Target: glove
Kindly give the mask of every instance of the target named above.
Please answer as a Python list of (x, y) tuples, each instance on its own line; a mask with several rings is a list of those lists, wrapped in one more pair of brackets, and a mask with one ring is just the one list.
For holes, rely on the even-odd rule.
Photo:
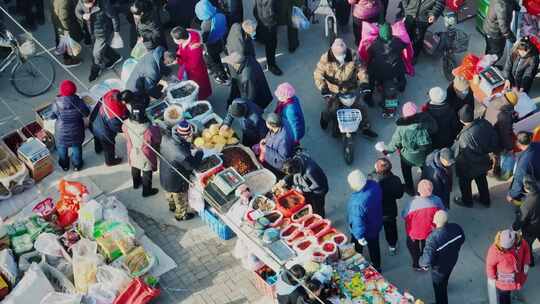
[(366, 242), (365, 238), (362, 238), (357, 241), (359, 245), (360, 244), (362, 246), (367, 246), (367, 240)]

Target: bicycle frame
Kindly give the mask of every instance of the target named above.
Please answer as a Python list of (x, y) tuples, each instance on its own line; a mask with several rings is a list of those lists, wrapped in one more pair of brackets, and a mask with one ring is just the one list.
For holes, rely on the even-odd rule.
[[(0, 64), (0, 73), (2, 73), (17, 59), (17, 55), (15, 51), (13, 49), (8, 56), (5, 59), (4, 58)], [(15, 64), (12, 69), (12, 72), (17, 66), (17, 64)]]

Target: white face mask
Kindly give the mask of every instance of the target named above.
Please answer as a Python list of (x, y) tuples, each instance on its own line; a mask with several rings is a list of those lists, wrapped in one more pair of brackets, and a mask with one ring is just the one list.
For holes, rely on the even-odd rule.
[(344, 53), (343, 55), (335, 56), (339, 63), (342, 64), (343, 64), (346, 56)]
[(92, 3), (85, 3), (84, 6), (85, 8), (90, 9), (92, 8), (94, 4)]

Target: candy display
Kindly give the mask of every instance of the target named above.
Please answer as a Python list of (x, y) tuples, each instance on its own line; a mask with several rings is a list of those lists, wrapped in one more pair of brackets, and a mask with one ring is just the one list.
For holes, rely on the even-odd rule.
[(245, 175), (258, 169), (254, 161), (246, 151), (239, 147), (229, 147), (223, 150), (222, 153), (223, 164), (226, 168), (228, 167), (232, 167), (241, 175)]

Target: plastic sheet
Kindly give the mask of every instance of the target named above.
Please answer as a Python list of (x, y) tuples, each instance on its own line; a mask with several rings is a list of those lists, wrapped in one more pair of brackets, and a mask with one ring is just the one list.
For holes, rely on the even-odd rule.
[(9, 304), (32, 303), (38, 303), (48, 294), (54, 291), (53, 287), (41, 269), (37, 264), (33, 263), (25, 274), (21, 280), (11, 292), (4, 300), (1, 304)]
[(40, 304), (79, 304), (81, 303), (82, 295), (78, 294), (71, 294), (56, 292), (52, 292), (48, 294), (41, 300)]
[(15, 286), (18, 274), (18, 268), (13, 255), (12, 251), (8, 249), (3, 249), (5, 250), (0, 251), (0, 272), (4, 278), (6, 278), (11, 285), (11, 286)]

